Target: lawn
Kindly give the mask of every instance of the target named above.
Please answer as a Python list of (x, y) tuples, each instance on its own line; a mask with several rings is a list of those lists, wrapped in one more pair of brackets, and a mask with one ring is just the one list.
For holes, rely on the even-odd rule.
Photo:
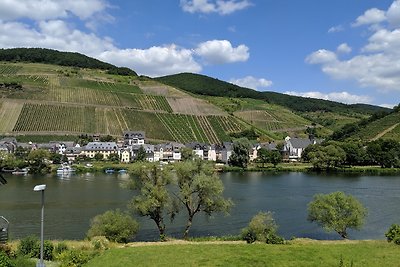
[(122, 266), (126, 267), (135, 266), (297, 266), (399, 266), (399, 257), (400, 247), (383, 241), (295, 241), (285, 245), (249, 244), (241, 243), (214, 243), (204, 242), (184, 244), (159, 244), (110, 249), (94, 259), (84, 266), (90, 267), (101, 266)]

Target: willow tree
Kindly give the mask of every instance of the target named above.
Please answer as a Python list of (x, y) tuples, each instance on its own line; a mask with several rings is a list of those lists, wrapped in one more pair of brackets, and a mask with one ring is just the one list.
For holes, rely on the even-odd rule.
[(189, 232), (192, 225), (194, 216), (203, 211), (206, 215), (211, 216), (213, 213), (220, 212), (228, 213), (233, 201), (229, 199), (225, 199), (223, 195), (224, 187), (222, 181), (216, 173), (212, 165), (199, 159), (194, 161), (187, 161), (176, 164), (175, 169), (177, 178), (178, 192), (174, 193), (178, 200), (187, 212), (187, 220), (183, 235), (183, 238), (188, 238)]
[(139, 194), (133, 198), (128, 207), (136, 212), (140, 216), (148, 217), (155, 222), (160, 236), (161, 241), (165, 239), (165, 228), (164, 217), (170, 208), (172, 203), (170, 194), (167, 187), (172, 181), (169, 169), (164, 168), (157, 163), (148, 163), (140, 162), (132, 165), (132, 170), (133, 176), (128, 185), (129, 189), (137, 190)]

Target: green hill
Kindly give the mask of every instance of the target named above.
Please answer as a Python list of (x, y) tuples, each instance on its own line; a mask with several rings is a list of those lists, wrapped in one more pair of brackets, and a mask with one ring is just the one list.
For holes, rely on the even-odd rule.
[(183, 73), (156, 78), (156, 80), (174, 87), (179, 88), (188, 92), (201, 95), (226, 97), (239, 98), (248, 98), (262, 100), (272, 104), (284, 106), (295, 111), (304, 112), (324, 111), (350, 114), (353, 113), (372, 114), (378, 111), (386, 111), (390, 109), (370, 105), (362, 104), (348, 105), (332, 101), (294, 96), (273, 92), (261, 92), (247, 88), (242, 87), (203, 75), (188, 73)]
[(25, 62), (38, 63), (51, 64), (63, 66), (69, 66), (83, 68), (87, 68), (107, 70), (111, 74), (126, 75), (130, 75), (137, 76), (136, 72), (128, 68), (124, 67), (117, 67), (111, 64), (107, 63), (101, 61), (87, 56), (79, 53), (66, 52), (62, 52), (55, 50), (40, 48), (14, 48), (12, 49), (0, 49), (0, 61), (19, 62)]

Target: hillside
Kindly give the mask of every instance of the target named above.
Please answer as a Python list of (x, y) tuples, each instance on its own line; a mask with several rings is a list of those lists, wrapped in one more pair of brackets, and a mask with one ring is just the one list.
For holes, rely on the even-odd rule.
[(299, 112), (308, 112), (323, 111), (349, 114), (358, 113), (370, 115), (378, 111), (387, 111), (388, 109), (376, 106), (361, 104), (348, 105), (341, 103), (325, 100), (293, 96), (274, 92), (261, 92), (239, 86), (203, 75), (188, 73), (183, 73), (156, 78), (156, 80), (169, 85), (195, 94), (213, 96), (240, 98), (248, 98), (262, 100), (272, 104), (280, 105)]
[(21, 62), (40, 63), (83, 68), (87, 68), (107, 70), (109, 74), (128, 75), (137, 76), (136, 72), (128, 68), (124, 67), (117, 67), (111, 64), (107, 63), (101, 61), (87, 56), (79, 53), (66, 52), (62, 52), (55, 50), (40, 48), (14, 48), (12, 49), (0, 49), (0, 61), (17, 62)]
[(125, 130), (138, 130), (145, 131), (147, 138), (156, 142), (165, 141), (173, 141), (184, 142), (197, 141), (211, 143), (218, 143), (231, 140), (230, 134), (245, 130), (247, 124), (238, 120), (215, 106), (202, 99), (195, 98), (174, 88), (150, 80), (135, 76), (125, 76), (109, 74), (106, 70), (72, 67), (34, 63), (18, 63), (0, 62), (0, 135), (51, 135), (108, 134), (119, 138)]

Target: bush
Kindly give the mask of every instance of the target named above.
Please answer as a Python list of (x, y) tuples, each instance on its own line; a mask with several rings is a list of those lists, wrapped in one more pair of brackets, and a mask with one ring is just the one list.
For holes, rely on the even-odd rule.
[(385, 234), (386, 237), (388, 242), (392, 242), (398, 245), (400, 245), (400, 225), (396, 224), (392, 224), (391, 226)]
[[(19, 255), (27, 256), (31, 258), (40, 258), (40, 244), (39, 239), (35, 236), (28, 236), (20, 241), (17, 251)], [(51, 241), (46, 240), (44, 241), (43, 252), (43, 259), (46, 260), (52, 260), (53, 258), (53, 253), (54, 247)]]
[(22, 239), (21, 240), (19, 245), (18, 246), (17, 250), (18, 254), (25, 256), (38, 258), (40, 255), (40, 244), (39, 239), (35, 236), (31, 235)]
[(3, 267), (13, 267), (15, 266), (11, 261), (7, 254), (3, 251), (0, 251), (0, 266)]
[[(20, 267), (20, 266), (27, 267), (35, 267), (36, 265), (36, 261), (31, 259), (26, 256), (20, 256), (15, 259), (12, 260), (13, 266)], [(0, 266), (2, 266), (1, 264)]]
[(94, 257), (94, 254), (87, 252), (89, 251), (77, 250), (68, 250), (61, 253), (58, 259), (60, 263), (59, 267), (78, 267), (82, 266), (87, 263), (90, 259)]
[(4, 252), (9, 258), (15, 257), (15, 254), (10, 245), (6, 244), (0, 244), (0, 252)]
[(260, 241), (269, 244), (283, 244), (285, 240), (276, 233), (278, 226), (272, 216), (272, 212), (260, 212), (252, 218), (249, 224), (246, 228), (242, 229), (242, 239), (248, 243), (252, 243), (256, 241)]
[(57, 244), (56, 245), (54, 248), (54, 253), (56, 256), (61, 254), (63, 252), (68, 250), (68, 247), (66, 243), (65, 242), (61, 242)]
[(134, 238), (139, 229), (139, 225), (135, 219), (130, 215), (119, 210), (113, 211), (107, 211), (103, 214), (95, 216), (91, 221), (91, 226), (87, 234), (88, 238), (92, 238), (96, 236), (105, 236), (109, 240), (115, 242), (122, 243), (126, 243), (130, 240)]
[(94, 249), (99, 250), (105, 250), (109, 248), (109, 241), (106, 237), (102, 236), (97, 236), (92, 238), (91, 242), (94, 248)]

